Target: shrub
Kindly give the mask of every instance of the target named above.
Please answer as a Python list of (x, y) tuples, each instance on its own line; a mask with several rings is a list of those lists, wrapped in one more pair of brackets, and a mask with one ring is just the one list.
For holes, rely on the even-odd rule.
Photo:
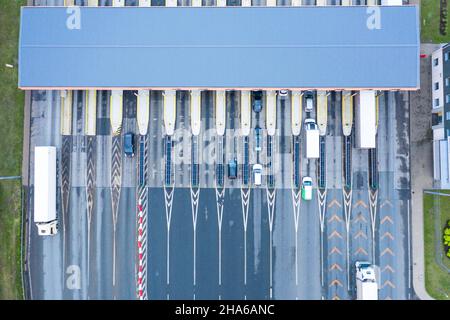
[(447, 225), (444, 229), (443, 234), (443, 238), (444, 250), (446, 253), (447, 258), (449, 258), (450, 260), (450, 220), (447, 221)]

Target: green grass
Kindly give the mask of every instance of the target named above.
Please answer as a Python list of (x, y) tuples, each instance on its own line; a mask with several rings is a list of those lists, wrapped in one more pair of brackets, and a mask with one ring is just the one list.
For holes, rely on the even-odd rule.
[[(24, 94), (17, 87), (17, 66), (20, 6), (26, 4), (26, 0), (0, 0), (0, 87), (1, 91), (0, 98), (0, 148), (2, 156), (0, 162), (0, 176), (21, 175), (23, 128), (23, 118)], [(18, 299), (22, 298), (20, 258), (20, 246), (21, 186), (20, 181), (1, 181), (0, 186), (0, 299)], [(9, 69), (6, 64), (14, 65)]]
[(447, 35), (444, 36), (440, 34), (439, 30), (440, 12), (440, 0), (421, 0), (421, 42), (430, 43), (443, 43), (450, 42), (450, 0), (447, 4), (448, 8), (447, 27)]
[[(446, 222), (450, 217), (450, 197), (424, 194), (424, 222), (425, 268), (425, 283), (427, 291), (430, 295), (436, 299), (445, 300), (450, 300), (450, 274), (436, 263), (436, 245), (434, 211), (436, 201), (440, 200), (440, 215), (441, 217), (439, 233), (441, 235)], [(443, 260), (449, 269), (450, 267), (450, 261), (444, 255)], [(440, 248), (443, 250), (441, 236), (439, 239)]]
[(20, 237), (21, 215), (21, 191), (22, 189), (20, 179), (13, 181), (4, 181), (0, 182), (0, 299), (22, 299), (22, 287), (20, 262)]

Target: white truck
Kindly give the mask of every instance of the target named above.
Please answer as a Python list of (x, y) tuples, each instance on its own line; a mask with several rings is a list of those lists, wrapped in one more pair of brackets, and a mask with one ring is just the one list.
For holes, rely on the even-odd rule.
[(309, 118), (304, 121), (306, 133), (306, 157), (309, 158), (319, 158), (319, 132), (318, 127), (314, 119), (310, 118)]
[(371, 90), (365, 90), (359, 92), (355, 97), (355, 122), (356, 144), (357, 148), (365, 149), (376, 148), (376, 102), (375, 91)]
[(50, 146), (37, 146), (35, 149), (34, 176), (34, 221), (37, 226), (39, 235), (42, 236), (53, 235), (57, 234), (56, 196), (56, 147)]
[(356, 282), (357, 296), (357, 300), (378, 300), (378, 285), (376, 279), (374, 266), (370, 262), (364, 261), (358, 261), (355, 263), (356, 269)]

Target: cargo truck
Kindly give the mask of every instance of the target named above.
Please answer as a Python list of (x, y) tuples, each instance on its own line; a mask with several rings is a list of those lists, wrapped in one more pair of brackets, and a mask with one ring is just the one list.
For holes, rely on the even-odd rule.
[(56, 147), (50, 146), (37, 146), (35, 149), (34, 176), (34, 221), (38, 229), (38, 234), (41, 236), (53, 235), (57, 234), (57, 225), (56, 200)]
[(356, 148), (366, 149), (375, 148), (376, 140), (376, 102), (375, 91), (369, 90), (361, 91), (355, 96), (355, 122), (356, 144)]
[(358, 261), (355, 263), (356, 269), (356, 282), (357, 296), (357, 300), (378, 300), (378, 285), (376, 279), (374, 266), (370, 263), (366, 261)]
[(314, 119), (310, 118), (306, 119), (305, 119), (306, 141), (306, 157), (309, 158), (319, 158), (319, 132), (318, 127)]

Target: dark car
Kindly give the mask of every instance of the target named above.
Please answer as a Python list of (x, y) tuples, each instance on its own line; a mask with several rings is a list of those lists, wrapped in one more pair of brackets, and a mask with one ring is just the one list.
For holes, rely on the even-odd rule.
[(314, 96), (312, 91), (307, 91), (303, 94), (305, 95), (306, 107), (306, 111), (309, 112), (313, 110), (313, 108)]
[(237, 177), (237, 162), (236, 157), (228, 162), (228, 178), (231, 179), (236, 179)]
[(129, 157), (133, 157), (134, 155), (134, 148), (135, 150), (134, 143), (134, 134), (130, 132), (124, 135), (124, 143), (123, 141), (124, 151), (125, 155)]
[(262, 91), (254, 91), (253, 94), (253, 104), (252, 102), (253, 111), (257, 113), (261, 112), (262, 108), (262, 103), (263, 95)]
[(262, 148), (261, 147), (262, 134), (262, 130), (258, 125), (255, 129), (255, 151), (261, 151)]

